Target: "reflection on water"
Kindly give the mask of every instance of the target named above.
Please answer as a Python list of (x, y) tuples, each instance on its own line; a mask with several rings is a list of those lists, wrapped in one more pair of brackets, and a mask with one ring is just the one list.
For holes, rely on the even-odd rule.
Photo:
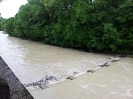
[[(26, 83), (34, 82), (40, 80), (43, 76), (47, 74), (49, 70), (59, 75), (69, 75), (73, 72), (75, 71), (84, 72), (91, 68), (95, 68), (93, 67), (103, 62), (110, 56), (106, 55), (99, 54), (89, 53), (84, 52), (71, 49), (63, 48), (47, 45), (41, 43), (10, 37), (6, 34), (4, 34), (0, 33), (0, 54), (9, 66), (14, 72), (23, 84)], [(95, 73), (87, 73), (83, 75), (79, 76), (77, 76), (75, 80), (66, 80), (62, 82), (51, 85), (50, 86), (49, 88), (43, 90), (41, 89), (30, 90), (28, 89), (35, 99), (133, 99), (133, 58), (131, 58), (125, 57), (127, 58), (122, 58), (117, 62), (111, 63), (111, 66), (98, 69), (97, 69)]]

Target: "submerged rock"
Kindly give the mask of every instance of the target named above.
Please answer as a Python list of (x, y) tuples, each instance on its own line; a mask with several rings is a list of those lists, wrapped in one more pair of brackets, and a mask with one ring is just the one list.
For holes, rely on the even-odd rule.
[(115, 62), (120, 60), (120, 58), (114, 58), (110, 59), (111, 62)]
[(69, 76), (68, 75), (67, 79), (73, 80), (77, 78), (73, 76)]
[(103, 63), (104, 64), (97, 65), (102, 67), (106, 66), (106, 67), (110, 66), (110, 62), (112, 61), (107, 61)]
[(39, 88), (43, 89), (50, 88), (46, 85), (48, 84), (43, 84), (39, 86), (41, 87)]
[(91, 69), (86, 72), (91, 72), (92, 73), (97, 72), (95, 70)]
[(80, 71), (76, 71), (72, 72), (72, 75), (76, 75), (80, 73)]

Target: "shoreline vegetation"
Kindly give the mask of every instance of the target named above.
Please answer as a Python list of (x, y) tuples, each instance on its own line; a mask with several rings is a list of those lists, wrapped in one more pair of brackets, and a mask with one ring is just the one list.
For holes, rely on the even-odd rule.
[(18, 12), (15, 16), (5, 20), (5, 19), (2, 18), (0, 22), (0, 30), (2, 30), (6, 33), (7, 33), (11, 36), (18, 37), (24, 39), (32, 40), (36, 41), (40, 41), (47, 44), (64, 47), (67, 48), (72, 48), (89, 52), (104, 53), (121, 54), (127, 56), (127, 54), (133, 54), (133, 26), (132, 28), (133, 20), (133, 0), (97, 0), (68, 0), (64, 1), (60, 0), (28, 0), (28, 3), (20, 7)]
[[(103, 51), (99, 52), (94, 50), (94, 51), (89, 49), (88, 47), (88, 49), (82, 48), (76, 48), (68, 47), (64, 47), (53, 45), (50, 46), (54, 46), (64, 48), (76, 50), (82, 52), (86, 52), (90, 53), (101, 54), (108, 55), (114, 57), (126, 58), (125, 57), (133, 58), (133, 54), (131, 53), (122, 53), (108, 52), (101, 52)], [(2, 34), (5, 34), (10, 35), (2, 31), (0, 31)], [(45, 44), (43, 42), (39, 41), (37, 41), (38, 43)], [(27, 40), (29, 39), (18, 38), (23, 40)], [(51, 44), (47, 44), (45, 45), (49, 45)], [(32, 41), (34, 40), (29, 40)], [(11, 35), (11, 37), (12, 37), (12, 36)], [(35, 41), (35, 42), (36, 42), (36, 41)]]

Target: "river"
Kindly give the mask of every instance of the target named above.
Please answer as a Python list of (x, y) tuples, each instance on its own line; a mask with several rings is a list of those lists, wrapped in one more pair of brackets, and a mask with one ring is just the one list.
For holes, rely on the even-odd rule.
[(89, 69), (95, 69), (97, 65), (102, 63), (106, 61), (109, 57), (114, 57), (110, 55), (91, 53), (72, 49), (68, 48), (62, 48), (60, 47), (43, 44), (40, 42), (36, 42), (8, 36), (7, 34), (2, 34), (2, 31), (0, 34), (0, 55), (5, 61), (19, 79), (22, 83), (23, 84), (34, 82), (39, 80), (43, 77), (50, 72), (52, 72), (59, 75), (72, 75), (73, 72), (79, 72), (83, 75), (77, 76), (76, 75), (76, 79), (72, 80), (67, 80), (60, 82), (56, 82), (48, 86), (50, 87), (45, 89), (37, 88), (35, 89), (27, 88), (31, 94), (36, 99), (133, 99), (133, 58), (126, 57), (124, 58), (120, 58), (120, 61), (116, 62), (112, 62), (109, 67), (105, 67), (99, 68), (96, 69), (96, 72), (92, 73), (88, 73), (82, 74), (85, 72)]

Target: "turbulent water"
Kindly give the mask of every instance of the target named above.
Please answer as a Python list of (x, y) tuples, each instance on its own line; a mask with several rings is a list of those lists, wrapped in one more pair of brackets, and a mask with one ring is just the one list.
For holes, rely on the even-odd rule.
[[(27, 88), (31, 94), (32, 94), (35, 99), (133, 99), (133, 58), (126, 57), (124, 58), (120, 58), (120, 61), (111, 63), (109, 67), (107, 67), (97, 68), (97, 65), (102, 63), (106, 61), (109, 57), (113, 57), (114, 56), (100, 54), (90, 53), (79, 51), (72, 49), (58, 47), (44, 44), (37, 42), (11, 37), (10, 37), (6, 34), (2, 34), (2, 31), (0, 34), (0, 55), (6, 62), (16, 75), (23, 84), (31, 83), (39, 80), (47, 74), (48, 74), (52, 72), (60, 76), (62, 75), (66, 75), (66, 77), (70, 75), (74, 72), (78, 72), (83, 75), (77, 76), (76, 75), (76, 79), (72, 80), (65, 80), (61, 82), (56, 81), (51, 83), (48, 88), (42, 90), (41, 88)], [(90, 69), (96, 69), (96, 73), (85, 73), (85, 72)]]

